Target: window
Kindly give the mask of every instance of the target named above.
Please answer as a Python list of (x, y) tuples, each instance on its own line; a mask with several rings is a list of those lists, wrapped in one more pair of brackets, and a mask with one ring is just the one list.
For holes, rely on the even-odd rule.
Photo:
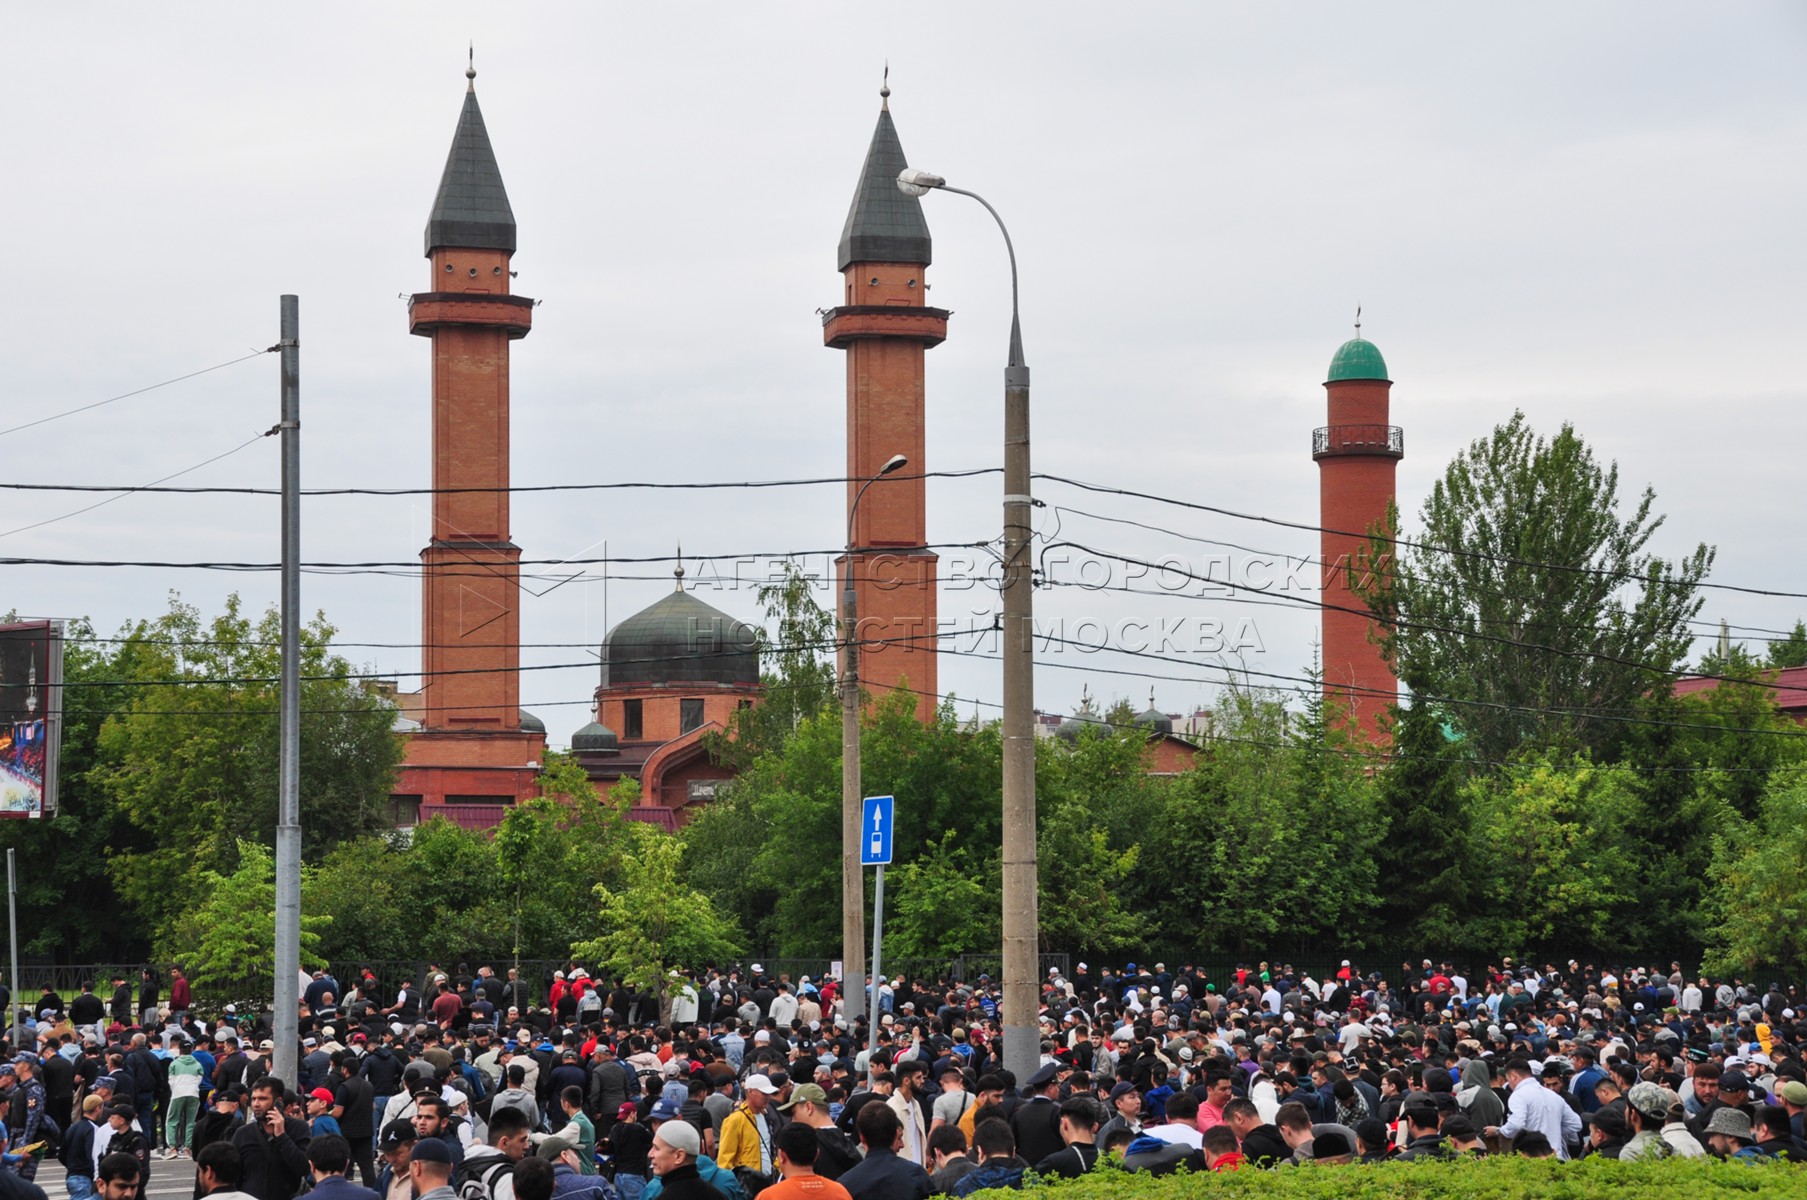
[(642, 701), (638, 699), (625, 700), (623, 707), (623, 726), (622, 739), (628, 741), (637, 741), (643, 738), (643, 722)]
[(393, 795), (390, 797), (392, 824), (395, 828), (410, 828), (418, 824), (421, 799), (420, 795)]
[(686, 698), (680, 700), (680, 735), (689, 733), (704, 724), (704, 701), (699, 698)]
[(477, 805), (500, 806), (512, 805), (515, 798), (511, 795), (450, 794), (444, 797), (446, 805)]

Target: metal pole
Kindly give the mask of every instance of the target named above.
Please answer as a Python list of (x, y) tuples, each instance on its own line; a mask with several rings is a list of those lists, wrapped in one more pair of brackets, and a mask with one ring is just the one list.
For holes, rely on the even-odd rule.
[(299, 644), (300, 595), (299, 582), (300, 531), (299, 378), (298, 297), (284, 294), (280, 301), (281, 393), (281, 481), (282, 485), (279, 734), (279, 808), (275, 859), (276, 893), (274, 960), (273, 1074), (292, 1087), (299, 1083), (298, 1043), (301, 835), (299, 804), (300, 681)]
[(1004, 238), (1011, 270), (1012, 316), (1005, 381), (1002, 620), (1003, 711), (1001, 725), (1003, 749), (1002, 922), (1004, 1065), (1022, 1082), (1034, 1072), (1039, 1058), (1038, 899), (1037, 831), (1033, 713), (1033, 581), (1029, 558), (1031, 526), (1030, 371), (1024, 359), (1020, 330), (1018, 273), (1013, 244), (1001, 216), (981, 195), (940, 182), (932, 186), (977, 200), (992, 216)]
[(6, 854), (9, 909), (10, 995), (8, 1037), (19, 1029), (20, 986), (18, 962), (18, 942), (16, 912), (16, 877), (15, 850), (9, 847)]
[(881, 950), (883, 918), (885, 865), (881, 863), (876, 866), (874, 918), (872, 942), (872, 979), (869, 1011), (872, 1015), (868, 1033), (868, 1074), (874, 1069), (871, 1064), (871, 1053), (875, 1050), (880, 1006), (879, 993), (881, 982)]
[(859, 849), (862, 832), (862, 774), (859, 687), (857, 595), (854, 584), (855, 565), (851, 532), (853, 515), (859, 496), (850, 510), (847, 548), (843, 563), (842, 625), (841, 632), (844, 660), (841, 694), (842, 703), (843, 929), (843, 962), (842, 995), (849, 1033), (857, 1036), (854, 1023), (865, 1013), (864, 966), (864, 891)]

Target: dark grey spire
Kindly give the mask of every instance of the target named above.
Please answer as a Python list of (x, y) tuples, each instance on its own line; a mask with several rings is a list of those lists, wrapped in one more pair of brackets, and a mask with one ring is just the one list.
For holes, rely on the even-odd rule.
[(904, 194), (897, 186), (897, 177), (908, 165), (887, 106), (882, 107), (839, 244), (837, 269), (845, 269), (850, 263), (864, 261), (927, 264), (931, 263), (931, 238), (918, 198)]
[(515, 222), (472, 84), (469, 88), (425, 233), (425, 250), (429, 257), (434, 249), (446, 247), (515, 251), (516, 245)]

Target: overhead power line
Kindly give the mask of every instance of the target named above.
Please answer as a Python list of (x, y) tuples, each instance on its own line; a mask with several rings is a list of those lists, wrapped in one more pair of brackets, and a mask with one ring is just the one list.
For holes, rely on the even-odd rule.
[[(108, 405), (216, 371), (280, 350), (280, 346), (272, 346), (233, 359), (84, 405), (69, 409), (0, 430), (0, 436), (8, 435)], [(128, 489), (106, 489), (111, 490), (132, 490)]]
[[(1037, 472), (1034, 478), (1062, 484), (1095, 493), (1128, 497), (1249, 521), (1304, 531), (1367, 539), (1371, 536), (1368, 532), (1337, 529), (1221, 507), (1158, 494), (1087, 482), (1069, 477)], [(1587, 566), (1544, 562), (1426, 543), (1400, 537), (1391, 537), (1393, 544), (1423, 551), (1548, 570), (1581, 574), (1623, 582), (1647, 582), (1644, 576)], [(1702, 581), (1694, 587), (1771, 597), (1807, 599), (1807, 593)], [(1659, 577), (1656, 582), (1681, 583), (1670, 577)]]

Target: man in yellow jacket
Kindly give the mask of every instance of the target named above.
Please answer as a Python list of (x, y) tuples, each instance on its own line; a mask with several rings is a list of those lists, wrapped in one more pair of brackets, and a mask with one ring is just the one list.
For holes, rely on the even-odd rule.
[(746, 1168), (768, 1175), (773, 1171), (773, 1123), (767, 1112), (772, 1097), (779, 1091), (764, 1074), (753, 1074), (744, 1083), (745, 1101), (734, 1108), (723, 1120), (716, 1162), (726, 1170)]

